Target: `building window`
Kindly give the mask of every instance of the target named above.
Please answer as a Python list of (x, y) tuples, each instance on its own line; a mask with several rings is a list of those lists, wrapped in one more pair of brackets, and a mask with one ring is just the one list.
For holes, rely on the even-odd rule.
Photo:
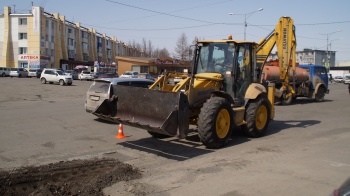
[(88, 36), (88, 32), (82, 31), (81, 37), (84, 38), (90, 38)]
[(74, 50), (69, 50), (68, 53), (68, 58), (75, 58), (75, 54)]
[(89, 58), (88, 54), (84, 53), (83, 54), (83, 61), (88, 61), (89, 59)]
[(51, 36), (51, 41), (54, 42), (54, 36)]
[(19, 18), (19, 25), (27, 25), (27, 18)]
[(50, 41), (49, 38), (48, 34), (47, 36), (46, 34), (46, 41)]
[(51, 49), (51, 56), (54, 56), (54, 49)]
[(19, 54), (27, 54), (27, 47), (19, 47)]
[(72, 29), (68, 28), (68, 33), (71, 34), (72, 33)]
[(67, 41), (67, 45), (70, 46), (74, 46), (74, 40), (70, 38), (68, 38)]
[(26, 62), (20, 62), (20, 68), (28, 68), (28, 63)]
[(88, 49), (88, 44), (84, 42), (82, 44), (82, 48), (84, 49)]
[(19, 38), (20, 40), (27, 39), (27, 33), (19, 33)]
[(46, 28), (48, 31), (49, 27), (49, 20), (46, 20)]

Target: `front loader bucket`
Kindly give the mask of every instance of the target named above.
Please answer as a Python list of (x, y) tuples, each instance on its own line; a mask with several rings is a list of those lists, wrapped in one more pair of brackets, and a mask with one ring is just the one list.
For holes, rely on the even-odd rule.
[(180, 92), (174, 92), (155, 90), (129, 86), (115, 85), (113, 88), (114, 95), (111, 99), (102, 101), (102, 104), (92, 113), (100, 118), (113, 122), (121, 123), (127, 125), (166, 135), (173, 136), (177, 135), (182, 138), (186, 136), (189, 125), (189, 106), (187, 96)]

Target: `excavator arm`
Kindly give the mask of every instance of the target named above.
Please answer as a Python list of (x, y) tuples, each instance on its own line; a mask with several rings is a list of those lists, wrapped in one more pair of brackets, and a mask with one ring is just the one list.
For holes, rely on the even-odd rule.
[(286, 98), (295, 94), (294, 89), (290, 84), (290, 80), (288, 72), (291, 67), (294, 75), (296, 68), (296, 43), (295, 28), (293, 19), (289, 17), (281, 17), (275, 28), (267, 37), (262, 39), (258, 44), (257, 53), (257, 64), (263, 71), (263, 67), (268, 57), (275, 45), (276, 45), (277, 49), (278, 58), (279, 62), (280, 78), (282, 82), (282, 91)]

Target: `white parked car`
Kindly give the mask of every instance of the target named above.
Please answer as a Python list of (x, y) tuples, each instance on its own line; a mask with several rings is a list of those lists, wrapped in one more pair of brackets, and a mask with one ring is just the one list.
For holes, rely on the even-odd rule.
[(350, 84), (350, 74), (345, 74), (343, 79), (343, 83), (346, 84)]
[(28, 76), (29, 77), (33, 77), (40, 78), (41, 72), (41, 70), (39, 69), (29, 69)]
[(125, 73), (118, 77), (121, 78), (137, 78), (139, 74), (137, 71), (126, 71)]
[(20, 77), (18, 78), (24, 77), (28, 77), (28, 72), (23, 68), (10, 68), (10, 77)]
[(93, 80), (94, 78), (93, 74), (89, 71), (82, 71), (79, 75), (79, 79), (82, 80)]
[(344, 80), (342, 76), (335, 76), (334, 79), (334, 81), (339, 83), (343, 83)]
[(42, 71), (40, 79), (42, 84), (46, 84), (46, 82), (49, 82), (50, 84), (55, 83), (59, 83), (61, 86), (66, 85), (71, 85), (73, 81), (72, 77), (70, 76), (65, 75), (63, 71), (55, 69), (46, 69), (46, 68)]

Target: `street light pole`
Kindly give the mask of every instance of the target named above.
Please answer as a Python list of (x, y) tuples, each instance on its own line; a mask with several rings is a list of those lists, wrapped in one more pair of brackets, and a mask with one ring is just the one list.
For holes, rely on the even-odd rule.
[(229, 13), (229, 15), (244, 15), (244, 40), (246, 40), (246, 32), (247, 24), (247, 20), (250, 16), (256, 12), (264, 10), (262, 9), (264, 8), (260, 8), (256, 10), (248, 13), (243, 14), (239, 14)]
[(324, 34), (320, 34), (322, 35), (326, 35), (327, 39), (326, 54), (326, 65), (325, 65), (328, 71), (330, 67), (330, 66), (329, 49), (328, 51), (329, 44), (329, 40), (330, 36), (338, 32), (340, 32), (343, 30), (338, 30), (330, 33)]

